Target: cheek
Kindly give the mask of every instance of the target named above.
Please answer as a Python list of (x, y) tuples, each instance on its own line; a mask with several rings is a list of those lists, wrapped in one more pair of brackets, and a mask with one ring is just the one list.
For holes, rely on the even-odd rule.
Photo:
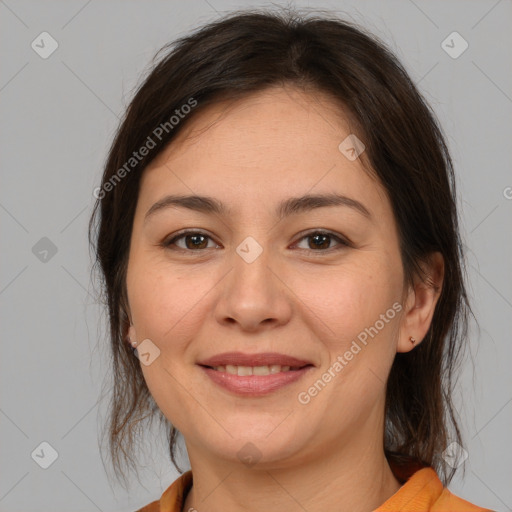
[[(310, 327), (319, 341), (319, 350), (325, 351), (324, 364), (326, 370), (340, 357), (343, 368), (338, 366), (339, 371), (333, 371), (337, 376), (330, 391), (337, 396), (341, 390), (346, 394), (344, 400), (348, 400), (352, 394), (349, 390), (354, 390), (354, 398), (360, 397), (361, 390), (366, 390), (368, 400), (373, 400), (382, 390), (382, 384), (386, 379), (395, 354), (395, 342), (399, 324), (401, 281), (400, 265), (394, 265), (374, 254), (361, 254), (358, 262), (326, 272), (297, 281), (297, 294), (305, 304), (304, 317), (309, 319)], [(330, 393), (324, 393), (325, 400)]]
[(194, 269), (190, 265), (180, 269), (175, 266), (172, 268), (160, 258), (156, 261), (142, 257), (138, 259), (134, 256), (128, 271), (127, 279), (128, 297), (138, 341), (149, 338), (160, 348), (162, 355), (167, 355), (165, 365), (177, 366), (178, 360), (176, 356), (184, 353), (191, 340), (199, 336), (199, 332), (213, 307), (211, 300), (214, 286), (220, 279), (214, 272), (198, 267)]
[(344, 265), (337, 268), (323, 269), (296, 279), (293, 288), (298, 298), (313, 311), (325, 325), (326, 333), (344, 338), (349, 334), (354, 334), (354, 330), (359, 330), (373, 323), (396, 301), (401, 289), (398, 285), (399, 277), (396, 272), (390, 272), (390, 266), (374, 257), (361, 257), (359, 262)]
[(202, 280), (198, 276), (182, 275), (175, 271), (163, 270), (157, 265), (145, 265), (135, 266), (135, 260), (128, 281), (128, 292), (133, 319), (136, 329), (138, 342), (148, 338), (156, 344), (160, 351), (159, 356), (148, 366), (141, 364), (142, 373), (151, 394), (165, 416), (178, 428), (185, 428), (190, 414), (189, 408), (182, 405), (190, 401), (190, 376), (188, 367), (189, 357), (187, 350), (193, 340), (198, 338), (205, 318), (212, 306), (208, 301), (207, 294), (213, 284), (204, 275)]

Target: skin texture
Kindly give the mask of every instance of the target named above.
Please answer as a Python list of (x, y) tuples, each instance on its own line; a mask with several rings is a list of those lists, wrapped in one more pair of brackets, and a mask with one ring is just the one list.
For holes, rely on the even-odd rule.
[[(415, 349), (408, 338), (413, 335), (418, 346), (428, 329), (439, 293), (419, 282), (412, 287), (405, 287), (395, 220), (384, 187), (362, 167), (360, 159), (349, 161), (337, 147), (352, 131), (340, 109), (327, 97), (290, 88), (272, 88), (235, 102), (215, 104), (197, 115), (143, 174), (133, 227), (127, 275), (131, 339), (139, 342), (149, 338), (161, 352), (150, 366), (141, 365), (147, 385), (161, 410), (184, 436), (195, 481), (182, 510), (236, 511), (245, 510), (371, 511), (391, 496), (400, 486), (389, 468), (383, 449), (385, 382), (396, 353)], [(213, 384), (196, 362), (227, 350), (247, 353), (278, 352), (310, 361), (316, 366), (301, 380), (263, 397), (239, 397)], [(396, 302), (403, 307), (307, 405), (296, 398), (317, 380), (366, 328), (372, 326)], [(275, 214), (276, 205), (285, 198), (336, 192), (363, 203), (371, 218), (348, 206), (321, 207), (280, 219)], [(168, 194), (207, 195), (225, 203), (232, 213), (226, 216), (170, 207), (143, 220), (150, 207)], [(163, 244), (185, 227), (209, 235), (198, 250), (184, 238), (167, 247)], [(235, 250), (250, 235), (264, 250), (250, 265)], [(246, 466), (236, 454), (250, 441), (262, 456), (256, 465)], [(434, 254), (426, 270), (435, 284), (442, 285), (442, 257)], [(314, 230), (324, 230), (351, 241), (348, 247), (333, 238), (314, 240)]]

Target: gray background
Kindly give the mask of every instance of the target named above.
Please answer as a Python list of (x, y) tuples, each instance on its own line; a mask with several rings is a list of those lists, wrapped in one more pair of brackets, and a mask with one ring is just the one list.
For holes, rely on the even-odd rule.
[[(0, 492), (0, 511), (131, 511), (155, 499), (178, 476), (165, 457), (165, 442), (147, 440), (148, 452), (141, 473), (143, 486), (134, 481), (130, 492), (109, 484), (98, 446), (98, 434), (108, 400), (102, 385), (109, 357), (103, 335), (105, 319), (94, 299), (86, 227), (105, 157), (120, 116), (156, 50), (178, 36), (235, 8), (270, 5), (262, 2), (234, 2), (223, 0), (159, 1), (26, 1), (0, 0), (0, 52), (1, 165), (0, 216), (3, 237), (0, 294), (2, 335), (0, 432), (2, 445)], [(311, 7), (330, 9), (369, 28), (393, 48), (436, 112), (446, 132), (458, 175), (464, 241), (468, 250), (469, 289), (481, 330), (473, 329), (471, 356), (465, 363), (457, 397), (469, 456), (465, 463), (465, 480), (457, 476), (450, 489), (470, 501), (500, 510), (512, 510), (512, 392), (511, 365), (512, 297), (511, 254), (512, 172), (512, 72), (512, 1), (339, 1), (311, 2)], [(42, 31), (48, 31), (60, 46), (48, 59), (42, 59), (30, 46)], [(455, 30), (469, 43), (469, 48), (455, 60), (441, 48), (441, 42)], [(58, 452), (58, 457), (48, 469), (42, 469), (30, 455), (45, 440)], [(39, 241), (46, 236), (58, 251), (53, 254), (47, 240)], [(289, 4), (308, 8), (308, 1)]]

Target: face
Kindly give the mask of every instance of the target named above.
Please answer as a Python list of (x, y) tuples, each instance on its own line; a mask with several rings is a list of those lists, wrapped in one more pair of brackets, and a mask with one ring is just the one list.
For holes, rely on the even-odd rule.
[[(359, 451), (373, 442), (382, 443), (385, 384), (405, 324), (403, 274), (396, 225), (387, 195), (378, 181), (363, 169), (360, 159), (349, 158), (337, 147), (353, 132), (338, 108), (326, 97), (275, 87), (236, 102), (217, 104), (200, 113), (143, 174), (134, 221), (127, 274), (132, 339), (138, 341), (148, 363), (141, 366), (148, 387), (164, 416), (184, 434), (190, 458), (209, 457), (230, 463), (253, 453), (262, 465), (284, 467), (347, 450)], [(211, 201), (191, 200), (175, 203), (168, 196), (207, 196)], [(338, 201), (301, 199), (307, 196), (336, 196)]]

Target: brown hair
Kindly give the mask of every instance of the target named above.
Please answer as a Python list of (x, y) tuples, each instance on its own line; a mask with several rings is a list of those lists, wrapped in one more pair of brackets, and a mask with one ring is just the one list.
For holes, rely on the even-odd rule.
[[(422, 343), (410, 352), (396, 354), (387, 383), (386, 414), (384, 446), (388, 457), (411, 456), (435, 468), (447, 484), (456, 470), (447, 467), (440, 454), (452, 440), (462, 444), (451, 398), (456, 367), (467, 337), (469, 307), (464, 285), (462, 246), (459, 236), (455, 197), (455, 182), (451, 158), (436, 118), (395, 56), (372, 35), (348, 22), (326, 15), (307, 16), (287, 11), (242, 11), (226, 16), (163, 48), (165, 55), (153, 68), (137, 91), (127, 110), (111, 146), (89, 228), (89, 240), (96, 253), (95, 267), (99, 265), (109, 318), (113, 384), (108, 431), (110, 454), (117, 476), (123, 474), (123, 462), (135, 466), (131, 455), (142, 420), (154, 417), (156, 412), (167, 427), (170, 458), (179, 471), (175, 457), (178, 431), (166, 421), (151, 397), (140, 368), (140, 364), (125, 340), (129, 324), (126, 288), (126, 274), (130, 240), (140, 181), (144, 169), (204, 107), (227, 97), (236, 99), (271, 86), (293, 85), (308, 91), (327, 94), (343, 106), (357, 124), (359, 136), (366, 145), (365, 156), (373, 172), (387, 190), (398, 228), (404, 273), (409, 284), (415, 276), (422, 276), (420, 265), (434, 250), (442, 253), (445, 265), (444, 282), (429, 331)], [(147, 143), (150, 135), (155, 146), (130, 169), (126, 164), (137, 150)], [(178, 111), (184, 114), (177, 123), (169, 121)], [(182, 105), (193, 105), (195, 109), (182, 109)]]

